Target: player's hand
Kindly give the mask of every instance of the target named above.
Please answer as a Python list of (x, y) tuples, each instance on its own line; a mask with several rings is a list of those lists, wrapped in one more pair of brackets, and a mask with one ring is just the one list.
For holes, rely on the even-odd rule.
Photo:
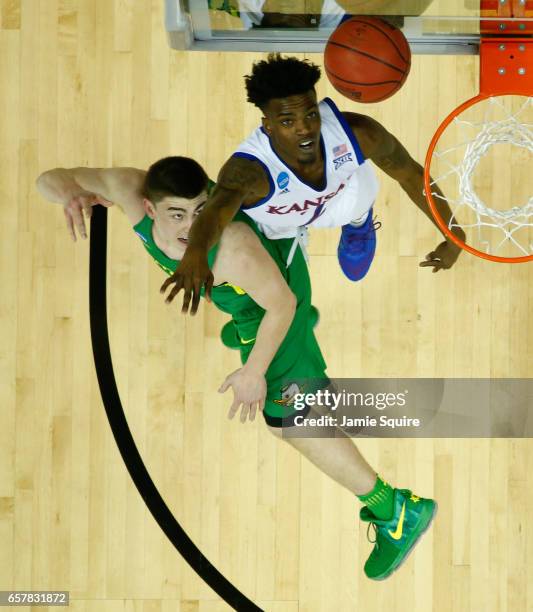
[(187, 314), (192, 299), (190, 314), (195, 315), (197, 311), (200, 299), (200, 293), (202, 286), (205, 286), (205, 298), (211, 302), (211, 290), (213, 285), (214, 279), (213, 275), (208, 265), (207, 255), (204, 249), (192, 249), (188, 247), (180, 264), (172, 276), (165, 280), (159, 292), (164, 293), (171, 284), (175, 284), (165, 300), (168, 305), (182, 288), (184, 292), (183, 304), (181, 312)]
[(92, 214), (92, 207), (99, 204), (105, 207), (111, 207), (113, 203), (98, 195), (87, 191), (81, 191), (72, 197), (68, 203), (64, 205), (64, 213), (66, 220), (67, 228), (74, 242), (76, 242), (76, 235), (75, 228), (77, 228), (78, 232), (82, 238), (87, 239), (87, 234), (83, 212), (88, 220)]
[(267, 387), (264, 375), (249, 369), (244, 366), (228, 376), (219, 388), (219, 393), (224, 393), (230, 386), (233, 388), (234, 398), (227, 418), (232, 419), (238, 411), (240, 406), (242, 405), (240, 421), (244, 424), (249, 416), (250, 421), (254, 420), (258, 410), (263, 412), (267, 391)]
[(433, 273), (435, 273), (442, 269), (449, 269), (454, 265), (462, 251), (463, 250), (450, 240), (445, 240), (444, 242), (440, 243), (435, 250), (427, 254), (425, 260), (418, 265), (421, 267), (433, 267)]

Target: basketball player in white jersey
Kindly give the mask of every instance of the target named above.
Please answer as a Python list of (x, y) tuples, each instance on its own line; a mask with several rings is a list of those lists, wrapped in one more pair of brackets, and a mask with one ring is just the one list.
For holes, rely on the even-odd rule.
[[(315, 86), (320, 76), (320, 68), (306, 61), (270, 53), (268, 60), (256, 63), (250, 76), (245, 77), (248, 100), (263, 111), (262, 126), (240, 145), (220, 171), (216, 186), (190, 231), (188, 247), (180, 267), (161, 287), (161, 293), (175, 283), (166, 300), (170, 302), (180, 290), (184, 289), (183, 313), (187, 313), (192, 298), (191, 315), (197, 311), (202, 285), (209, 300), (213, 279), (207, 261), (207, 252), (219, 239), (222, 231), (240, 209), (255, 220), (269, 239), (294, 237), (294, 247), (287, 261), (288, 266), (298, 244), (305, 250), (307, 227), (343, 227), (337, 254), (341, 268), (349, 280), (360, 280), (366, 275), (374, 256), (376, 242), (372, 208), (378, 192), (378, 182), (371, 162), (396, 179), (411, 199), (437, 227), (424, 196), (423, 169), (409, 154), (399, 141), (374, 119), (363, 115), (339, 111), (330, 98), (317, 103)], [(447, 238), (419, 265), (437, 270), (450, 268), (458, 258), (460, 249)], [(457, 223), (441, 193), (437, 200), (441, 218)], [(464, 232), (458, 227), (455, 234), (464, 240)]]

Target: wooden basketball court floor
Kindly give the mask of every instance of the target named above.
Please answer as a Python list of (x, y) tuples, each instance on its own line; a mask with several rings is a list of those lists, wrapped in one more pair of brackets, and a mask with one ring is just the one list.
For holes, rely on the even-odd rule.
[[(70, 590), (72, 611), (209, 612), (228, 609), (180, 558), (147, 510), (128, 475), (113, 440), (99, 394), (91, 352), (88, 317), (88, 242), (70, 242), (60, 206), (43, 202), (33, 184), (39, 173), (53, 167), (125, 165), (143, 168), (164, 155), (186, 154), (200, 161), (215, 178), (221, 163), (257, 124), (260, 114), (245, 101), (243, 78), (260, 53), (186, 53), (169, 50), (162, 25), (162, 3), (96, 0), (1, 0), (0, 85), (2, 104), (0, 159), (1, 271), (0, 590)], [(529, 439), (366, 439), (358, 442), (365, 455), (388, 481), (439, 500), (438, 519), (403, 568), (388, 581), (373, 584), (361, 571), (371, 547), (358, 520), (359, 500), (325, 477), (284, 442), (272, 438), (261, 420), (244, 425), (226, 420), (231, 395), (217, 395), (218, 384), (238, 365), (238, 355), (223, 348), (217, 337), (225, 316), (205, 304), (196, 318), (183, 318), (176, 304), (168, 308), (157, 291), (165, 276), (146, 254), (118, 207), (109, 211), (108, 293), (111, 347), (119, 389), (132, 432), (153, 479), (180, 523), (212, 562), (262, 609), (277, 612), (350, 610), (533, 611), (533, 445)], [(452, 270), (433, 274), (417, 265), (439, 241), (439, 235), (394, 182), (380, 174), (382, 189), (375, 209), (381, 222), (376, 260), (365, 282), (353, 285), (342, 277), (336, 259), (337, 231), (314, 231), (311, 240), (313, 297), (323, 316), (317, 331), (332, 377), (531, 377), (533, 370), (533, 266), (491, 264), (464, 253)], [(323, 77), (318, 96), (330, 95), (343, 110), (366, 112), (391, 129), (419, 162), (439, 119), (477, 90), (476, 57), (415, 56), (409, 81), (398, 95), (380, 105), (359, 107), (334, 92)]]

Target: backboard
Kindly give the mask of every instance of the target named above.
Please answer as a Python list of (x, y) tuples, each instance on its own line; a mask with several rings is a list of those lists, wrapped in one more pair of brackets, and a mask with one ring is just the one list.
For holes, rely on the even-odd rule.
[[(531, 31), (533, 27), (533, 2), (529, 0), (484, 0), (487, 7), (482, 12), (479, 0), (189, 0), (185, 11), (178, 0), (166, 0), (166, 24), (171, 46), (177, 48), (227, 50), (298, 52), (322, 52), (329, 36), (339, 23), (349, 15), (360, 14), (381, 16), (401, 29), (409, 41), (413, 53), (434, 54), (477, 54), (482, 33), (505, 35), (511, 32)], [(511, 6), (516, 2), (521, 8), (519, 16), (511, 17)]]

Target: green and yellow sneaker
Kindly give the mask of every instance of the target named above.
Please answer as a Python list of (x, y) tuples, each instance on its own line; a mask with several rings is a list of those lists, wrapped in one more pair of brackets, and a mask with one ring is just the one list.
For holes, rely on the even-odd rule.
[(360, 511), (360, 520), (369, 523), (368, 530), (373, 526), (376, 533), (376, 538), (373, 542), (375, 546), (365, 564), (364, 571), (368, 578), (375, 580), (384, 580), (402, 564), (419, 539), (429, 527), (438, 507), (434, 500), (421, 498), (413, 494), (410, 490), (402, 489), (394, 489), (394, 510), (393, 517), (389, 520), (379, 520), (366, 505)]

